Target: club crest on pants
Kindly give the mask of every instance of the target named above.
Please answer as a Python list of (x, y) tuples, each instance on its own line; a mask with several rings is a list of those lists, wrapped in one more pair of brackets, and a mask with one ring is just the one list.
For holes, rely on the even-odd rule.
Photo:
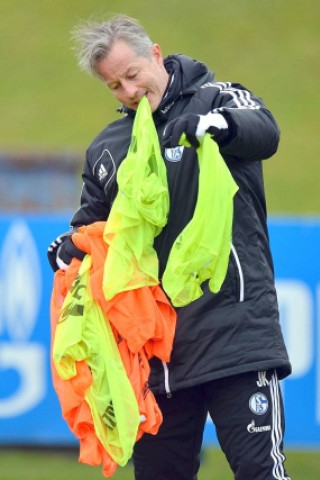
[(251, 411), (257, 415), (262, 415), (266, 413), (268, 409), (268, 401), (266, 397), (263, 393), (258, 392), (251, 396), (251, 397), (249, 401), (249, 407)]

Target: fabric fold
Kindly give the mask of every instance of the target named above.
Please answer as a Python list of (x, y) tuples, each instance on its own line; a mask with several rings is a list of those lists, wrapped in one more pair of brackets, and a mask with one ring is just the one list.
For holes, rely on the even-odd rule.
[[(215, 293), (219, 291), (226, 276), (232, 240), (233, 204), (233, 198), (238, 188), (219, 151), (218, 145), (212, 140), (210, 135), (206, 134), (201, 145), (197, 150), (199, 166), (199, 184), (197, 201), (193, 217), (177, 238), (172, 246), (162, 280), (163, 286), (173, 305), (177, 307), (185, 306), (198, 298), (203, 294), (202, 283), (209, 279), (209, 289)], [(187, 144), (185, 138), (182, 138), (182, 143)]]
[(158, 138), (149, 103), (145, 96), (140, 101), (136, 114), (128, 154), (118, 169), (117, 180), (119, 190), (112, 207), (103, 237), (110, 247), (110, 251), (106, 260), (103, 287), (105, 296), (108, 300), (121, 291), (137, 288), (141, 286), (158, 284), (158, 262), (157, 255), (153, 247), (154, 238), (159, 234), (167, 222), (169, 207), (169, 197), (165, 165), (161, 153)]
[(62, 379), (67, 380), (77, 375), (76, 362), (85, 361), (92, 377), (92, 382), (85, 392), (85, 399), (90, 407), (96, 434), (105, 449), (117, 464), (123, 466), (131, 458), (140, 420), (140, 416), (136, 398), (122, 362), (109, 322), (100, 306), (95, 302), (92, 296), (89, 279), (89, 274), (91, 266), (91, 257), (87, 254), (82, 262), (77, 276), (66, 296), (60, 318), (56, 328), (53, 346), (53, 360), (58, 374)]
[(97, 222), (91, 225), (80, 227), (72, 237), (76, 246), (87, 253), (82, 263), (75, 258), (66, 272), (58, 271), (55, 276), (51, 305), (52, 337), (52, 368), (54, 384), (62, 409), (63, 417), (80, 442), (80, 461), (91, 465), (102, 464), (104, 476), (112, 476), (118, 465), (125, 465), (132, 454), (134, 443), (145, 433), (156, 434), (162, 422), (162, 414), (148, 385), (150, 370), (148, 359), (156, 356), (164, 361), (170, 361), (176, 322), (176, 313), (159, 285), (139, 288), (133, 291), (125, 291), (116, 295), (110, 302), (105, 299), (102, 288), (104, 265), (110, 247), (102, 240), (106, 222)]

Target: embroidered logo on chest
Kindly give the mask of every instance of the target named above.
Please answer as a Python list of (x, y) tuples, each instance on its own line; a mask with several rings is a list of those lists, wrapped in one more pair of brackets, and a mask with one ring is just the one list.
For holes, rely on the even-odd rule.
[(174, 148), (166, 148), (165, 151), (165, 158), (169, 161), (173, 162), (177, 162), (181, 160), (183, 153), (184, 147), (182, 146), (178, 146)]

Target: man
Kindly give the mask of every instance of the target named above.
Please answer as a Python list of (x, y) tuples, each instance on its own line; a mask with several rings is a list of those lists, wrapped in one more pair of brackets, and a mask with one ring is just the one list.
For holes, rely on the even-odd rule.
[[(75, 29), (74, 36), (78, 43), (80, 67), (98, 76), (122, 105), (121, 110), (125, 115), (105, 128), (94, 140), (88, 150), (84, 168), (81, 204), (71, 220), (72, 229), (97, 221), (106, 220), (117, 192), (116, 173), (128, 150), (135, 112), (142, 97), (146, 96), (149, 101), (166, 165), (170, 198), (170, 210), (167, 224), (154, 243), (159, 260), (159, 276), (161, 280), (173, 242), (193, 216), (198, 190), (198, 174), (197, 149), (206, 131), (211, 134), (239, 188), (234, 200), (234, 210), (232, 244), (227, 275), (220, 291), (215, 295), (203, 284), (204, 296), (188, 305), (177, 309), (178, 317), (171, 362), (163, 365), (158, 359), (151, 359), (150, 387), (155, 394), (164, 417), (159, 433), (155, 436), (145, 434), (136, 444), (134, 455), (135, 476), (139, 480), (189, 480), (197, 478), (203, 431), (208, 412), (214, 422), (221, 447), (237, 480), (289, 479), (284, 469), (283, 439), (284, 419), (279, 380), (290, 374), (291, 368), (280, 328), (273, 267), (266, 222), (266, 209), (261, 161), (273, 155), (278, 148), (279, 130), (273, 117), (259, 98), (239, 84), (215, 81), (213, 73), (203, 64), (182, 55), (171, 55), (164, 59), (159, 45), (153, 43), (135, 20), (122, 16), (117, 16), (103, 23), (82, 25)], [(74, 255), (81, 259), (84, 254), (75, 248), (70, 237), (72, 231), (56, 239), (49, 248), (49, 260), (54, 270), (67, 267)], [(191, 148), (178, 146), (182, 133), (187, 135)]]

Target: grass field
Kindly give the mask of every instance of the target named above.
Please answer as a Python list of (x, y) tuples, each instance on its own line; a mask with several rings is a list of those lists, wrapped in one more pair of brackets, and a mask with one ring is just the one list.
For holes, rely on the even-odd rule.
[(180, 52), (206, 62), (215, 72), (218, 80), (240, 82), (263, 98), (278, 120), (283, 135), (278, 155), (265, 164), (267, 194), (270, 213), (303, 213), (320, 214), (319, 186), (320, 170), (318, 138), (320, 101), (318, 84), (320, 76), (320, 2), (316, 0), (230, 0), (222, 2), (218, 0), (177, 1), (162, 0), (160, 9), (158, 0), (124, 0), (120, 2), (100, 0), (28, 0), (0, 0), (0, 51), (1, 55), (0, 124), (0, 150), (21, 151), (53, 151), (70, 150), (78, 152), (81, 159), (88, 144), (106, 123), (116, 118), (116, 104), (101, 82), (79, 71), (71, 48), (70, 31), (78, 21), (94, 15), (100, 18), (111, 13), (126, 13), (139, 19), (150, 34), (153, 41), (160, 43), (165, 54)]
[[(14, 450), (0, 449), (0, 476), (1, 480), (57, 480), (57, 478), (65, 480), (98, 480), (103, 478), (100, 467), (91, 467), (86, 465), (82, 465), (77, 462), (77, 453), (73, 451), (64, 453), (43, 451), (25, 450)], [(320, 452), (298, 452), (288, 450), (286, 466), (292, 480), (319, 480), (320, 464)], [(232, 480), (233, 477), (228, 467), (225, 459), (220, 451), (213, 449), (203, 451), (202, 463), (199, 475), (199, 480)], [(134, 480), (132, 465), (129, 464), (127, 467), (118, 469), (116, 473), (112, 478), (115, 480)]]

